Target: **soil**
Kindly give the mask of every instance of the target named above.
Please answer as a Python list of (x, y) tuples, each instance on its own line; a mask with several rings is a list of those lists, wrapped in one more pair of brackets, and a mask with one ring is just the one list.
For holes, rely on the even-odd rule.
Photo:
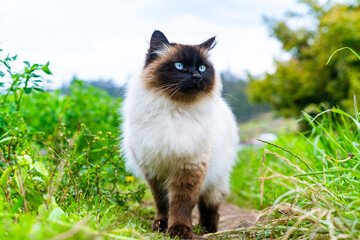
[[(257, 211), (253, 210), (242, 209), (236, 206), (229, 203), (223, 203), (221, 206), (219, 211), (220, 213), (219, 227), (218, 231), (222, 231), (227, 230), (239, 228), (244, 228), (252, 226), (253, 224), (256, 220), (257, 216)], [(198, 221), (198, 213), (197, 208), (194, 212), (193, 217), (193, 224), (196, 224)]]
[[(218, 233), (220, 231), (230, 230), (240, 228), (247, 228), (252, 226), (256, 220), (257, 216), (257, 212), (254, 210), (242, 209), (230, 203), (223, 202), (219, 210), (220, 216), (218, 229)], [(193, 215), (193, 225), (196, 225), (198, 223), (199, 215), (197, 207), (194, 208)], [(154, 203), (152, 201), (143, 203), (143, 206), (154, 206)], [(208, 239), (200, 235), (197, 235), (196, 239)]]

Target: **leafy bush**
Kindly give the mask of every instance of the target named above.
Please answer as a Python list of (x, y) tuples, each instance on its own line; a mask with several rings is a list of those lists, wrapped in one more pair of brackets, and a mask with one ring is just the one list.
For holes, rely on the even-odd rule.
[[(20, 72), (13, 72), (11, 65), (17, 58), (8, 56), (0, 60), (1, 80), (0, 131), (0, 219), (4, 224), (0, 227), (1, 237), (9, 237), (20, 238), (25, 235), (29, 238), (35, 234), (41, 238), (48, 238), (73, 228), (71, 222), (78, 221), (85, 218), (96, 227), (102, 222), (109, 222), (109, 213), (118, 215), (122, 211), (129, 208), (131, 203), (141, 202), (145, 189), (144, 185), (140, 184), (126, 172), (119, 148), (119, 138), (120, 134), (118, 117), (116, 113), (121, 100), (111, 97), (104, 91), (91, 87), (85, 87), (82, 81), (74, 80), (70, 86), (71, 92), (67, 95), (61, 95), (59, 91), (51, 92), (44, 92), (41, 87), (44, 80), (41, 73), (51, 74), (48, 62), (44, 65), (25, 62), (24, 69)], [(44, 233), (47, 225), (56, 228)], [(16, 232), (20, 225), (22, 229), (21, 233)], [(42, 221), (37, 222), (35, 216), (39, 217)], [(88, 236), (89, 230), (81, 236)], [(130, 232), (131, 236), (138, 234)], [(105, 236), (105, 233), (98, 233)]]
[[(360, 50), (360, 3), (333, 3), (336, 1), (328, 1), (322, 5), (317, 1), (302, 0), (309, 8), (309, 14), (305, 16), (297, 13), (292, 14), (289, 18), (282, 21), (270, 19), (269, 22), (271, 34), (282, 43), (283, 50), (292, 56), (288, 61), (275, 61), (276, 69), (275, 73), (267, 73), (263, 79), (252, 78), (247, 88), (250, 99), (258, 103), (269, 103), (276, 110), (286, 117), (294, 116), (299, 118), (304, 110), (309, 113), (315, 112), (320, 106), (323, 110), (337, 106), (349, 111), (353, 111), (353, 95), (360, 92), (360, 73), (355, 55), (346, 55), (334, 58), (331, 64), (325, 66), (329, 53), (343, 46), (351, 47), (356, 50)], [(299, 18), (312, 19), (314, 25), (294, 28), (292, 23), (298, 23)]]

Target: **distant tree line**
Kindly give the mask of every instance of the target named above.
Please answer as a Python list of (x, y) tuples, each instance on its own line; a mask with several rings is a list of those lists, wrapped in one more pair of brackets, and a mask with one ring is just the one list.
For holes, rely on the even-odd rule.
[(220, 74), (222, 80), (223, 86), (223, 90), (222, 94), (226, 101), (230, 106), (238, 122), (243, 122), (257, 117), (261, 113), (270, 111), (270, 106), (265, 104), (255, 104), (250, 102), (247, 95), (246, 90), (248, 83), (242, 79), (227, 71)]
[[(250, 102), (245, 91), (248, 83), (235, 75), (227, 71), (220, 74), (223, 84), (223, 92), (222, 94), (226, 101), (230, 106), (238, 122), (243, 122), (257, 117), (261, 113), (265, 112), (270, 111), (270, 106), (263, 104), (255, 104)], [(116, 97), (125, 98), (125, 85), (120, 86), (115, 84), (113, 80), (104, 80), (100, 79), (98, 80), (89, 80), (84, 83), (85, 86), (92, 86), (101, 89), (105, 90), (110, 95)], [(63, 93), (66, 94), (70, 92), (69, 86), (64, 86), (59, 90)], [(72, 81), (76, 81), (77, 79), (75, 76)]]
[[(114, 83), (114, 81), (110, 79), (106, 80), (100, 79), (96, 80), (89, 80), (84, 83), (86, 87), (87, 86), (91, 86), (104, 90), (110, 95), (114, 97), (124, 98), (125, 96), (125, 90), (126, 90), (125, 86), (120, 86)], [(66, 94), (70, 92), (70, 88), (68, 87), (72, 84), (71, 83), (68, 85), (63, 85), (60, 90), (62, 93)], [(72, 82), (78, 80), (80, 80), (75, 77), (72, 80)]]

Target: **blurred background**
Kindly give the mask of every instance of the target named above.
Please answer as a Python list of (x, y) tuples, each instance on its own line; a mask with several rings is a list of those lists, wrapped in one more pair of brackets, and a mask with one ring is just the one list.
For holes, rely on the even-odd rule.
[[(107, 90), (110, 95), (123, 98), (125, 83), (141, 70), (151, 34), (156, 29), (163, 31), (170, 41), (189, 44), (197, 44), (215, 35), (218, 43), (212, 54), (211, 58), (224, 83), (224, 95), (240, 123), (252, 120), (263, 122), (272, 130), (289, 123), (293, 125), (293, 120), (284, 122), (281, 117), (296, 119), (301, 115), (301, 111), (306, 110), (310, 114), (320, 108), (339, 106), (347, 108), (353, 106), (352, 95), (359, 90), (357, 63), (353, 55), (333, 60), (330, 65), (325, 66), (326, 61), (335, 50), (344, 46), (359, 49), (360, 30), (358, 1), (273, 0), (237, 1), (233, 0), (219, 1), (169, 1), (161, 0), (147, 1), (143, 0), (133, 1), (105, 0), (101, 1), (16, 0), (3, 2), (0, 11), (0, 28), (2, 32), (0, 47), (10, 53), (19, 55), (20, 59), (30, 59), (34, 62), (44, 62), (49, 61), (53, 76), (47, 76), (48, 81), (43, 87), (48, 90), (63, 89), (66, 93), (70, 82), (74, 79), (82, 80), (95, 87)], [(267, 131), (262, 128), (246, 132), (250, 128), (248, 124), (242, 131), (247, 139)]]

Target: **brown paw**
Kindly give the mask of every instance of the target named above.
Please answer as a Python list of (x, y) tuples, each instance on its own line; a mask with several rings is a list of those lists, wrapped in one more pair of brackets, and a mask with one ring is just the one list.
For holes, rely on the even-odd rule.
[(218, 228), (218, 224), (220, 216), (218, 211), (219, 207), (219, 204), (211, 206), (209, 206), (201, 202), (200, 204), (199, 202), (199, 207), (200, 215), (199, 224), (203, 229), (204, 227), (204, 233), (212, 233), (217, 232)]
[(203, 232), (204, 234), (208, 233), (212, 233), (217, 232), (218, 228), (219, 214), (215, 214), (212, 216), (208, 216), (208, 218), (204, 218), (203, 215), (200, 219), (199, 224), (204, 230)]
[(167, 228), (167, 222), (163, 220), (156, 220), (153, 222), (152, 229), (155, 231), (162, 232), (166, 232)]
[(200, 226), (204, 229), (203, 232), (205, 234), (209, 233), (213, 233), (217, 232), (217, 224), (208, 224), (204, 226)]
[(167, 234), (171, 237), (176, 237), (176, 236), (180, 238), (181, 239), (193, 239), (193, 231), (191, 227), (184, 225), (175, 225), (177, 226), (173, 226), (168, 229)]

